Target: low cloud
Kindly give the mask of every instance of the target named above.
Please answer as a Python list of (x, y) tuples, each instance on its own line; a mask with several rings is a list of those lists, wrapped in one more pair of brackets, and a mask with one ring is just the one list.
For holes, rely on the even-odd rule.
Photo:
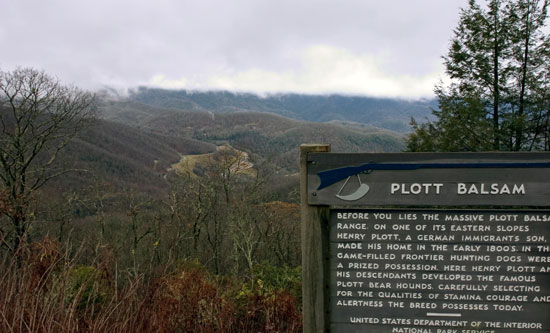
[(441, 55), (447, 52), (460, 7), (466, 6), (469, 0), (400, 0), (391, 2), (355, 0), (337, 2), (329, 0), (276, 1), (237, 0), (228, 2), (212, 0), (190, 1), (161, 0), (155, 1), (118, 1), (98, 0), (91, 2), (64, 0), (43, 1), (37, 0), (5, 1), (0, 12), (0, 44), (4, 46), (0, 64), (2, 70), (29, 66), (45, 70), (67, 83), (72, 83), (86, 89), (95, 89), (107, 86), (122, 89), (145, 85), (167, 88), (195, 90), (223, 89), (264, 94), (282, 92), (311, 93), (337, 93), (382, 96), (416, 97), (433, 96), (432, 87), (443, 75)]
[(315, 45), (295, 53), (297, 66), (284, 70), (272, 70), (260, 68), (251, 68), (240, 71), (227, 68), (208, 77), (192, 80), (188, 78), (170, 78), (163, 74), (154, 76), (148, 84), (152, 86), (173, 89), (201, 89), (205, 88), (243, 92), (254, 92), (262, 94), (294, 92), (313, 94), (338, 93), (376, 96), (381, 97), (403, 97), (416, 98), (433, 96), (434, 85), (444, 76), (442, 67), (427, 75), (417, 76), (398, 74), (392, 71), (392, 64), (384, 55), (356, 54), (349, 50), (328, 45)]

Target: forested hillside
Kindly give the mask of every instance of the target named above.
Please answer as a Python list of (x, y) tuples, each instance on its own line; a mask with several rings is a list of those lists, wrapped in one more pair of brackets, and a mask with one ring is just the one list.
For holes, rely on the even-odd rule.
[(213, 144), (229, 143), (237, 148), (248, 152), (264, 160), (269, 160), (276, 169), (283, 168), (285, 173), (297, 173), (298, 146), (303, 143), (331, 143), (333, 151), (362, 152), (392, 152), (401, 151), (404, 147), (403, 135), (366, 124), (343, 122), (320, 123), (295, 120), (270, 113), (246, 111), (221, 113), (199, 110), (183, 110), (154, 107), (133, 101), (116, 101), (105, 101), (102, 107), (102, 116), (108, 120), (130, 125), (143, 131), (157, 134), (166, 137), (183, 138)]
[[(34, 171), (20, 178), (22, 182), (33, 181), (43, 175), (49, 180), (31, 192), (11, 198), (8, 191), (0, 192), (0, 209), (5, 215), (0, 221), (0, 240), (3, 264), (9, 274), (0, 276), (0, 314), (0, 329), (10, 330), (8, 324), (26, 325), (29, 331), (39, 331), (46, 325), (58, 331), (124, 331), (194, 331), (198, 327), (205, 332), (275, 331), (296, 332), (301, 331), (298, 148), (301, 143), (330, 143), (335, 152), (395, 152), (404, 149), (404, 134), (382, 128), (379, 123), (353, 122), (368, 113), (336, 112), (322, 120), (318, 115), (337, 109), (338, 101), (360, 105), (361, 101), (327, 97), (316, 105), (307, 97), (295, 95), (266, 98), (244, 95), (239, 102), (238, 95), (219, 93), (200, 93), (186, 105), (159, 95), (156, 103), (145, 103), (134, 96), (128, 99), (104, 94), (95, 104), (84, 105), (85, 110), (97, 113), (57, 154), (54, 149), (60, 141), (56, 138), (35, 158), (47, 164), (33, 163)], [(58, 115), (47, 112), (35, 118), (17, 117), (28, 104), (0, 108), (5, 126), (2, 139), (11, 144), (9, 157), (34, 153), (19, 147), (32, 147), (19, 142), (41, 139), (18, 129), (29, 128), (47, 128)], [(370, 118), (387, 121), (394, 116), (379, 114)], [(50, 167), (46, 159), (51, 150), (55, 154)], [(32, 81), (35, 76), (31, 70), (23, 79)], [(22, 221), (25, 231), (15, 233), (21, 225), (12, 221)], [(40, 317), (44, 319), (35, 323), (27, 319)], [(15, 214), (16, 204), (23, 213)], [(48, 172), (60, 174), (51, 179)], [(28, 99), (36, 97), (30, 89)], [(17, 162), (4, 164), (17, 167)]]
[(266, 112), (277, 114), (294, 119), (316, 122), (345, 121), (361, 123), (403, 133), (411, 131), (409, 124), (411, 117), (421, 120), (427, 117), (431, 117), (431, 110), (437, 106), (436, 101), (432, 99), (412, 100), (358, 96), (281, 94), (262, 97), (257, 95), (244, 93), (240, 94), (220, 91), (216, 92), (192, 92), (184, 90), (167, 90), (142, 87), (130, 92), (130, 99), (150, 105), (171, 108), (190, 110), (203, 110), (219, 113), (243, 111)]

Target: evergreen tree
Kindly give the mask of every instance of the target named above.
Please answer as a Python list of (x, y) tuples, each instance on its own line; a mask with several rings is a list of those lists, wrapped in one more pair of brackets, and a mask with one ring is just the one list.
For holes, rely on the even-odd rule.
[(441, 83), (434, 87), (440, 109), (432, 111), (437, 120), (420, 125), (413, 120), (412, 124), (414, 131), (409, 137), (408, 146), (409, 151), (475, 151), (498, 150), (550, 150), (549, 98), (550, 70), (550, 36), (543, 32), (547, 17), (547, 1), (533, 0), (489, 0), (486, 7), (478, 5), (475, 0), (470, 0), (468, 8), (461, 10), (459, 21), (447, 55), (443, 57), (447, 73), (452, 81), (447, 87)]

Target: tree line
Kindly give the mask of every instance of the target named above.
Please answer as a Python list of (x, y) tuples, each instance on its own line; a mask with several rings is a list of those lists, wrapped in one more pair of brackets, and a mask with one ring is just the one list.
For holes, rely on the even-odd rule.
[(434, 89), (439, 105), (433, 112), (436, 120), (430, 122), (420, 123), (412, 119), (413, 132), (408, 139), (408, 151), (517, 151), (550, 150), (550, 37), (548, 33), (547, 16), (548, 4), (546, 0), (491, 0), (480, 6), (475, 0), (470, 0), (467, 7), (461, 10), (458, 24), (454, 31), (447, 55), (443, 57), (446, 72), (450, 79), (450, 84), (439, 83)]

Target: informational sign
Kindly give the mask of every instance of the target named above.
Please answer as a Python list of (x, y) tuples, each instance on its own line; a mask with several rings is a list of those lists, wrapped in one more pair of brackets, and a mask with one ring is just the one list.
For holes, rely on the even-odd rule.
[(446, 332), (479, 333), (500, 332), (550, 332), (550, 211), (472, 210), (331, 210), (329, 233), (330, 245), (330, 318), (331, 332), (423, 332), (427, 333)]
[(328, 145), (303, 145), (301, 149), (302, 255), (304, 332), (431, 333), (527, 333), (550, 332), (550, 153), (407, 153), (345, 154), (331, 153)]
[(308, 201), (310, 205), (344, 205), (349, 206), (368, 205), (415, 206), (446, 205), (457, 206), (461, 205), (492, 206), (496, 205), (529, 206), (546, 206), (550, 204), (550, 154), (546, 153), (436, 153), (356, 154), (313, 153), (308, 156)]

